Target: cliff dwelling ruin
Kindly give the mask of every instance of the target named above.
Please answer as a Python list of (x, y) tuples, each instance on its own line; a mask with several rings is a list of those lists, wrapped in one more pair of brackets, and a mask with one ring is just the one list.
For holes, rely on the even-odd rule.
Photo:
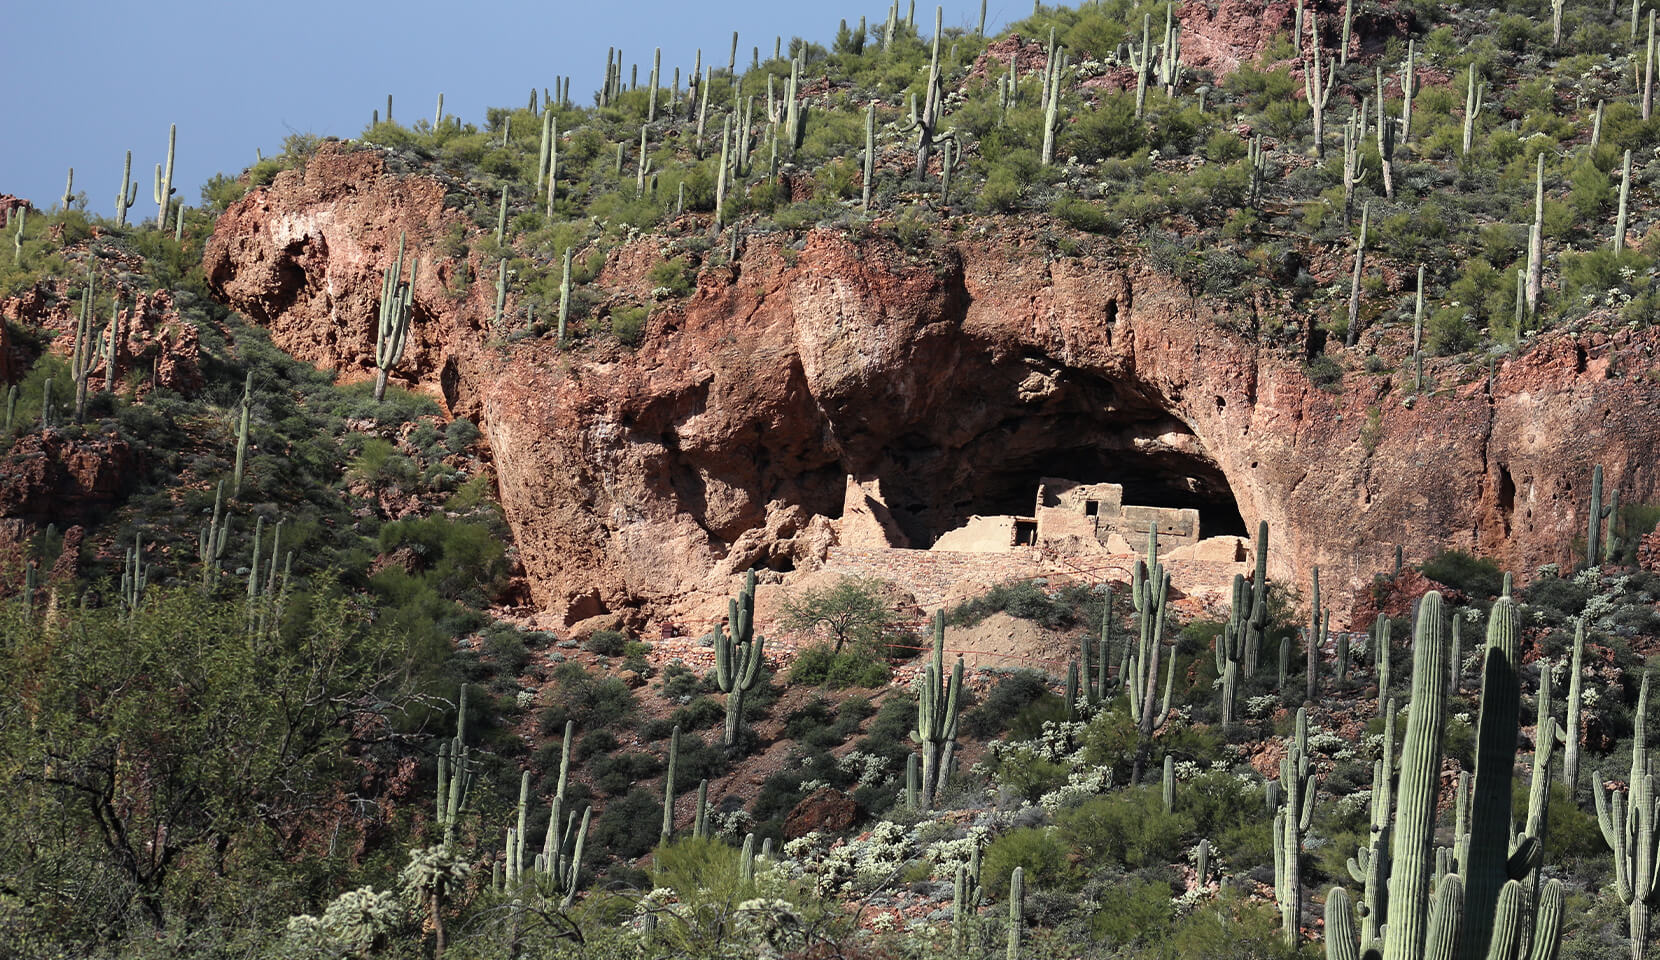
[(1125, 504), (1125, 485), (1107, 482), (1091, 483), (1042, 476), (1029, 507), (1017, 514), (973, 515), (926, 546), (911, 543), (890, 512), (879, 479), (861, 481), (849, 475), (843, 512), (837, 524), (839, 541), (829, 557), (829, 566), (851, 572), (896, 578), (917, 588), (917, 598), (925, 607), (943, 601), (969, 584), (989, 585), (1007, 579), (1059, 574), (1127, 580), (1134, 562), (1144, 554), (1149, 525), (1158, 529), (1160, 558), (1170, 567), (1177, 591), (1217, 596), (1227, 589), (1235, 573), (1244, 573), (1253, 560), (1251, 543), (1233, 531), (1206, 538), (1199, 508)]

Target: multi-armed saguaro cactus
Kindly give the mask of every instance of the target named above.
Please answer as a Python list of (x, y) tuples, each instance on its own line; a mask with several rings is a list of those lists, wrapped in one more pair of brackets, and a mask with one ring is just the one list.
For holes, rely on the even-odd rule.
[(752, 569), (746, 576), (744, 588), (738, 598), (729, 600), (729, 618), (724, 628), (717, 628), (714, 638), (718, 687), (727, 697), (723, 745), (730, 748), (736, 744), (741, 721), (744, 695), (760, 681), (765, 639), (754, 635), (753, 626), (755, 575)]
[(148, 579), (148, 565), (143, 558), (142, 534), (135, 534), (134, 546), (127, 550), (121, 584), (121, 600), (124, 614), (129, 616), (141, 606)]
[(1288, 945), (1296, 946), (1300, 941), (1300, 918), (1302, 895), (1300, 864), (1303, 834), (1311, 825), (1317, 782), (1307, 753), (1308, 725), (1306, 707), (1298, 709), (1294, 736), (1280, 765), (1280, 781), (1283, 804), (1276, 813), (1274, 827), (1275, 892), (1282, 918), (1282, 927)]
[(1137, 751), (1132, 782), (1139, 782), (1141, 769), (1152, 736), (1163, 724), (1168, 712), (1170, 683), (1166, 684), (1163, 710), (1155, 709), (1158, 674), (1161, 658), (1170, 576), (1158, 559), (1157, 524), (1150, 524), (1146, 559), (1138, 559), (1132, 572), (1132, 605), (1137, 615), (1139, 643), (1131, 665), (1129, 689), (1131, 710), (1140, 734), (1141, 744)]
[(932, 808), (938, 787), (954, 746), (957, 729), (964, 664), (960, 655), (948, 679), (945, 674), (944, 661), (945, 620), (943, 611), (936, 611), (933, 622), (933, 653), (918, 694), (916, 727), (911, 733), (912, 739), (919, 744), (922, 761), (922, 780), (919, 801), (923, 809)]
[(576, 810), (568, 805), (566, 797), (572, 741), (574, 734), (574, 720), (567, 720), (563, 740), (559, 774), (541, 854), (536, 857), (533, 868), (538, 872), (552, 878), (557, 889), (564, 894), (567, 906), (574, 898), (591, 810), (591, 806), (585, 806), (580, 826), (576, 826)]
[(465, 807), (475, 776), (470, 764), (470, 753), (465, 741), (468, 700), (467, 687), (464, 683), (460, 689), (457, 710), (457, 731), (454, 738), (441, 744), (439, 754), (436, 823), (443, 831), (443, 844), (447, 847), (453, 843), (455, 831)]
[(1391, 837), (1394, 778), (1394, 750), (1396, 738), (1395, 705), (1391, 699), (1386, 712), (1384, 738), (1380, 758), (1374, 762), (1370, 808), (1369, 844), (1357, 850), (1355, 857), (1348, 859), (1347, 867), (1352, 879), (1363, 885), (1364, 899), (1361, 905), (1362, 930), (1360, 944), (1381, 943), (1382, 930), (1387, 920), (1387, 892), (1391, 869)]
[(131, 179), (132, 151), (126, 151), (122, 183), (118, 190), (115, 206), (118, 226), (124, 226), (126, 222), (127, 212), (135, 203), (138, 184)]
[[(1325, 110), (1335, 86), (1337, 58), (1331, 58), (1323, 78), (1321, 74), (1321, 53), (1318, 15), (1310, 11), (1310, 26), (1308, 48), (1304, 65), (1305, 94), (1312, 112), (1314, 145), (1316, 156), (1324, 157)], [(1303, 39), (1299, 36), (1298, 43)]]
[[(1441, 596), (1431, 591), (1421, 601), (1414, 636), (1413, 688), (1402, 752), (1390, 867), (1387, 923), (1382, 942), (1356, 939), (1348, 894), (1336, 887), (1327, 896), (1326, 919), (1328, 960), (1358, 960), (1362, 955), (1394, 960), (1450, 957), (1460, 940), (1467, 949), (1471, 938), (1460, 938), (1460, 932), (1481, 929), (1500, 940), (1498, 957), (1514, 957), (1520, 940), (1523, 887), (1513, 881), (1505, 887), (1494, 924), (1494, 905), (1481, 915), (1461, 909), (1463, 885), (1457, 873), (1445, 873), (1431, 896), (1435, 867), (1433, 831), (1440, 782), (1441, 742), (1445, 727), (1445, 648)], [(1537, 934), (1549, 944), (1559, 935), (1560, 886), (1554, 883), (1545, 890), (1544, 904), (1557, 903), (1554, 926), (1542, 906)], [(1482, 813), (1504, 831), (1508, 830), (1508, 797), (1503, 806)], [(1500, 855), (1509, 847), (1502, 834), (1498, 840)], [(1488, 956), (1485, 941), (1478, 956)]]
[(1646, 711), (1650, 676), (1645, 673), (1634, 718), (1632, 761), (1628, 775), (1626, 791), (1606, 791), (1600, 771), (1593, 774), (1593, 793), (1599, 825), (1605, 840), (1614, 851), (1616, 893), (1628, 907), (1630, 940), (1633, 960), (1643, 960), (1646, 953), (1650, 912), (1657, 900), (1657, 874), (1660, 870), (1660, 833), (1656, 826), (1660, 813), (1655, 804), (1654, 780), (1646, 742)]
[[(1489, 956), (1489, 940), (1504, 934), (1503, 926), (1488, 923), (1508, 886), (1528, 876), (1538, 865), (1543, 848), (1539, 838), (1525, 833), (1513, 838), (1509, 815), (1519, 729), (1520, 698), (1518, 620), (1514, 602), (1506, 595), (1496, 601), (1490, 614), (1484, 660), (1475, 775), (1472, 791), (1468, 850), (1459, 865), (1466, 892), (1465, 931), (1459, 956), (1472, 960)], [(1538, 918), (1524, 918), (1534, 924), (1533, 939), (1549, 942), (1556, 935), (1537, 926), (1545, 918), (1543, 908)], [(1517, 935), (1525, 937), (1527, 923), (1523, 923)]]
[(920, 111), (916, 110), (916, 101), (912, 102), (912, 115), (909, 121), (898, 129), (902, 132), (916, 131), (918, 137), (914, 173), (916, 179), (921, 180), (926, 174), (929, 156), (934, 146), (955, 137), (954, 131), (938, 132), (938, 126), (944, 107), (943, 81), (939, 65), (939, 47), (941, 32), (942, 9), (936, 7), (936, 27), (934, 36), (928, 77)]
[(377, 369), (374, 398), (377, 403), (383, 399), (389, 370), (398, 363), (403, 354), (412, 317), (412, 290), (418, 270), (419, 258), (412, 260), (409, 281), (401, 280), (405, 242), (405, 235), (400, 233), (398, 252), (394, 265), (388, 267), (383, 276), (383, 287), (380, 301), (375, 358)]
[(1478, 81), (1476, 76), (1477, 66), (1473, 61), (1468, 67), (1465, 109), (1462, 125), (1461, 155), (1468, 155), (1473, 145), (1474, 128), (1476, 119), (1482, 111), (1484, 104), (1485, 84)]
[(198, 539), (199, 557), (202, 564), (202, 588), (204, 592), (208, 591), (219, 568), (219, 562), (224, 552), (230, 527), (230, 517), (223, 514), (223, 480), (217, 484), (213, 511), (209, 524), (203, 528)]

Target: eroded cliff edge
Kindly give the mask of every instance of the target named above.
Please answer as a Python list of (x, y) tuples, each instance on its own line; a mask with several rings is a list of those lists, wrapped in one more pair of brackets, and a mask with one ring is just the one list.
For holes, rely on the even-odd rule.
[[(923, 544), (964, 517), (1020, 500), (1040, 475), (1114, 474), (1163, 495), (1185, 494), (1273, 529), (1270, 575), (1304, 584), (1314, 563), (1341, 601), (1391, 564), (1397, 542), (1412, 560), (1452, 547), (1492, 555), (1525, 577), (1543, 562), (1567, 562), (1583, 534), (1590, 467), (1600, 461), (1627, 503), (1659, 500), (1660, 390), (1653, 331), (1547, 335), (1496, 364), (1490, 384), (1480, 364), (1433, 363), (1433, 392), (1413, 396), (1401, 374), (1350, 373), (1335, 393), (1316, 388), (1304, 372), (1301, 348), (1261, 331), (1275, 303), (1221, 304), (1195, 296), (1133, 254), (1056, 256), (1020, 221), (984, 220), (918, 253), (880, 235), (817, 229), (798, 242), (781, 233), (748, 236), (736, 263), (703, 269), (693, 296), (657, 306), (636, 351), (598, 345), (561, 353), (549, 340), (491, 341), (491, 285), (451, 293), (458, 260), (444, 255), (444, 236), (472, 224), (446, 196), (458, 189), (428, 177), (389, 174), (379, 151), (329, 145), (308, 164), (251, 193), (222, 217), (204, 258), (211, 285), (227, 304), (268, 326), (278, 344), (300, 358), (361, 377), (372, 365), (375, 296), (401, 232), (425, 265), (415, 288), (416, 332), (399, 374), (442, 393), (455, 414), (476, 418), (494, 453), (502, 500), (538, 604), (569, 621), (612, 610), (647, 616), (728, 588), (727, 576), (757, 564), (785, 570), (823, 554), (843, 505), (846, 478), (878, 479), (901, 529)], [(598, 285), (642, 295), (658, 242), (648, 235), (613, 252)], [(1364, 344), (1395, 365), (1402, 353), (1384, 337)]]

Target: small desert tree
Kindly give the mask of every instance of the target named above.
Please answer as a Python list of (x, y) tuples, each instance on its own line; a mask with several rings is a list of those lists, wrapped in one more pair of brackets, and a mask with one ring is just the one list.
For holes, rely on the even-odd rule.
[(855, 648), (875, 652), (894, 626), (897, 618), (894, 606), (883, 593), (879, 582), (868, 578), (843, 576), (827, 586), (809, 589), (787, 598), (784, 603), (782, 624), (787, 629), (804, 632), (826, 631), (834, 638), (834, 652), (839, 653), (849, 641)]

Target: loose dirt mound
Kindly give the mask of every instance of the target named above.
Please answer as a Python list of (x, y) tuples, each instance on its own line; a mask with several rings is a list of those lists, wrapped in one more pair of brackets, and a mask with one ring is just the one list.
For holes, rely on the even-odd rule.
[(1056, 675), (1064, 675), (1067, 662), (1076, 656), (1076, 638), (1044, 629), (1033, 621), (1013, 617), (998, 611), (971, 627), (947, 627), (945, 647), (949, 654), (961, 653), (968, 668), (994, 667), (1011, 668), (1027, 667)]

